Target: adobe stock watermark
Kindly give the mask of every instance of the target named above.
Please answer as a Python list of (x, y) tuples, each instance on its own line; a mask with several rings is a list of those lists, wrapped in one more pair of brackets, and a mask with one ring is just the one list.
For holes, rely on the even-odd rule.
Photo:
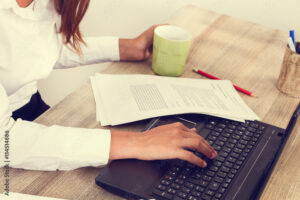
[(8, 196), (9, 196), (9, 178), (10, 174), (9, 172), (10, 168), (9, 151), (10, 147), (9, 142), (9, 131), (5, 131), (4, 144), (4, 194)]

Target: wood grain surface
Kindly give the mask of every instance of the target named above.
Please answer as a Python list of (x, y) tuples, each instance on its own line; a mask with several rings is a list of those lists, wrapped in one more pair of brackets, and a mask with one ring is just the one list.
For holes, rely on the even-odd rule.
[[(220, 14), (192, 6), (182, 8), (166, 22), (185, 28), (193, 34), (193, 41), (183, 77), (190, 77), (199, 79), (204, 78), (192, 72), (192, 68), (197, 68), (224, 79), (232, 80), (234, 84), (251, 91), (259, 97), (255, 98), (239, 93), (242, 98), (255, 112), (261, 119), (261, 121), (285, 128), (295, 108), (299, 102), (299, 99), (289, 97), (276, 90), (276, 83), (285, 51), (287, 33), (225, 15)], [(81, 200), (98, 199), (108, 199), (112, 200), (121, 198), (105, 191), (94, 184), (95, 177), (101, 172), (101, 168), (82, 168), (71, 171), (64, 171), (46, 172), (15, 169), (10, 169), (10, 191), (53, 197)], [(263, 193), (261, 199), (267, 200), (300, 199), (300, 160), (298, 156), (300, 152), (300, 124), (296, 126)], [(100, 124), (96, 122), (95, 103), (89, 81), (35, 121), (47, 125), (57, 124), (66, 126), (92, 128), (101, 128)], [(135, 63), (130, 62), (110, 63), (100, 72), (116, 74), (153, 74), (150, 61)], [(147, 121), (133, 123), (114, 127), (105, 127), (113, 129), (140, 131)], [(1, 169), (1, 174), (5, 170)]]

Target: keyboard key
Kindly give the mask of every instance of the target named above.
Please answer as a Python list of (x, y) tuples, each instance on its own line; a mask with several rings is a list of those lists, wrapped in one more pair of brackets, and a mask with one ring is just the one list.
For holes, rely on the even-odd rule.
[(228, 154), (227, 152), (220, 152), (219, 155), (225, 158), (229, 155)]
[(244, 149), (245, 147), (245, 145), (243, 144), (239, 144), (241, 143), (237, 144), (237, 146), (236, 147), (240, 149)]
[(225, 144), (223, 141), (217, 140), (216, 143), (217, 145), (222, 146)]
[(217, 161), (224, 162), (225, 158), (220, 156), (219, 155), (216, 159)]
[(218, 174), (217, 175), (222, 178), (225, 178), (226, 177), (226, 173), (222, 172), (218, 172)]
[(233, 179), (235, 174), (231, 173), (230, 173), (229, 172), (228, 177), (232, 179), (232, 177)]
[(253, 122), (251, 124), (250, 122), (250, 127), (257, 129), (259, 126), (257, 123)]
[(226, 188), (230, 185), (228, 183), (224, 183), (223, 182), (222, 187)]
[(154, 189), (153, 192), (153, 194), (157, 195), (161, 197), (163, 197), (167, 199), (172, 199), (173, 195), (170, 194), (166, 192), (160, 190)]
[(216, 166), (211, 166), (210, 169), (212, 171), (217, 172), (219, 168)]
[(233, 149), (235, 145), (232, 143), (228, 143), (230, 142), (226, 143), (226, 145), (225, 146), (232, 149), (232, 147)]
[(173, 183), (171, 184), (171, 188), (173, 188), (177, 190), (179, 190), (181, 186), (179, 184)]
[(225, 132), (224, 131), (221, 135), (227, 138), (230, 137), (230, 133)]
[(170, 188), (166, 191), (169, 193), (173, 195), (176, 193), (176, 190), (175, 190), (171, 188)]
[(233, 133), (232, 138), (238, 140), (240, 139), (240, 136), (235, 134), (234, 135)]
[(236, 169), (240, 169), (241, 166), (239, 165), (234, 165), (233, 168)]
[(248, 127), (247, 130), (251, 132), (255, 132), (256, 130), (256, 129), (252, 127)]
[(239, 141), (239, 143), (246, 145), (247, 145), (248, 141), (242, 139), (242, 140)]
[(207, 124), (205, 127), (208, 129), (214, 129), (215, 127), (215, 126), (211, 124)]
[(259, 136), (260, 138), (260, 134), (256, 133), (255, 132), (254, 137), (258, 138)]
[(219, 132), (213, 131), (212, 131), (210, 135), (212, 135), (217, 137), (221, 134)]
[(215, 196), (215, 198), (219, 199), (223, 196), (222, 195), (221, 193), (217, 193)]
[(204, 188), (200, 186), (196, 186), (195, 189), (195, 191), (197, 191), (201, 193), (204, 191)]
[(238, 141), (236, 139), (230, 138), (228, 141), (231, 143), (236, 144)]
[(187, 182), (183, 185), (186, 187), (192, 189), (195, 185), (191, 183)]
[(201, 193), (196, 191), (194, 191), (190, 194), (196, 197), (200, 197), (201, 195)]
[(242, 126), (239, 126), (237, 129), (237, 130), (242, 131), (246, 131), (246, 128)]
[(186, 199), (189, 200), (198, 200), (197, 197), (195, 197), (191, 195)]
[(217, 122), (213, 120), (208, 123), (215, 126), (217, 123)]
[(238, 154), (234, 152), (233, 152), (229, 155), (234, 158), (239, 158), (239, 154)]
[(209, 189), (211, 189), (212, 191), (216, 191), (219, 187), (220, 184), (216, 182), (212, 182), (211, 184), (210, 182)]
[(208, 182), (203, 180), (202, 179), (199, 183), (200, 186), (206, 187), (208, 184)]
[(213, 160), (211, 164), (217, 167), (221, 167), (222, 166), (222, 162), (221, 162), (218, 160)]
[(205, 194), (204, 193), (201, 197), (201, 200), (211, 200), (212, 197)]
[(160, 184), (157, 186), (157, 190), (158, 189), (162, 191), (166, 190), (166, 186)]
[(165, 178), (164, 179), (169, 181), (173, 181), (174, 179), (174, 177), (172, 176), (167, 175), (163, 177)]
[(227, 128), (226, 127), (225, 132), (230, 133), (230, 134), (234, 132), (234, 130), (229, 128)]
[(205, 175), (204, 177), (203, 175), (203, 180), (208, 181), (208, 182), (211, 181), (212, 177)]
[(215, 192), (211, 190), (207, 190), (205, 193), (210, 196), (212, 196), (216, 193)]
[(227, 152), (227, 153), (231, 152), (231, 149), (227, 147), (223, 147), (222, 150), (223, 151)]
[(215, 149), (213, 150), (220, 151), (221, 150), (221, 146), (220, 146), (216, 144), (215, 143), (212, 147)]
[(233, 180), (231, 178), (227, 177), (225, 180), (226, 183), (229, 183)]
[(226, 142), (228, 139), (227, 137), (221, 136), (218, 138), (222, 141)]
[(187, 176), (182, 174), (178, 175), (178, 179), (179, 178), (184, 180), (187, 179)]
[(185, 199), (177, 196), (175, 196), (174, 195), (173, 200), (183, 200)]
[(224, 179), (220, 177), (219, 178), (218, 176), (214, 178), (214, 181), (220, 183), (222, 183)]
[(180, 191), (180, 192), (177, 193), (177, 196), (185, 199), (187, 196), (187, 194), (185, 193)]
[(243, 162), (240, 160), (236, 162), (236, 164), (241, 166)]
[(243, 151), (245, 151), (245, 153), (248, 153), (252, 150), (248, 148), (247, 148)]
[(177, 166), (173, 166), (171, 169), (172, 171), (179, 172), (180, 170), (181, 169)]
[(210, 135), (208, 137), (209, 140), (215, 141), (217, 138), (216, 136)]
[(219, 193), (223, 194), (224, 193), (226, 189), (222, 187), (219, 189)]
[(208, 176), (213, 177), (215, 174), (216, 173), (212, 171), (208, 171), (207, 174)]
[(224, 167), (225, 166), (229, 168), (232, 168), (233, 164), (227, 161), (224, 163)]
[(175, 181), (175, 183), (182, 185), (184, 182), (184, 180), (180, 179), (177, 178)]
[(185, 193), (188, 193), (192, 190), (186, 187), (182, 187), (181, 190), (181, 191)]
[(161, 182), (161, 184), (166, 185), (166, 186), (170, 185), (170, 182), (166, 180), (163, 179)]
[[(247, 158), (245, 156), (241, 156), (239, 159), (241, 161), (243, 161)], [(244, 154), (244, 153), (243, 152), (243, 154)]]
[(217, 127), (225, 129), (224, 128), (227, 126), (225, 124), (221, 123), (217, 125)]
[(222, 165), (221, 170), (222, 172), (227, 173), (230, 171), (230, 168), (223, 166)]
[(246, 130), (245, 135), (251, 137), (253, 136), (253, 133), (248, 131), (247, 132)]
[(261, 125), (257, 128), (260, 130), (264, 130), (265, 128), (265, 126), (263, 125)]
[(228, 161), (232, 163), (235, 163), (237, 159), (230, 156), (229, 156), (227, 160)]
[(229, 125), (227, 126), (232, 129), (236, 129), (236, 125), (231, 124)]
[(234, 148), (233, 150), (234, 152), (239, 154), (242, 153), (242, 150), (238, 148)]
[(224, 129), (216, 127), (214, 130), (221, 133), (223, 130)]

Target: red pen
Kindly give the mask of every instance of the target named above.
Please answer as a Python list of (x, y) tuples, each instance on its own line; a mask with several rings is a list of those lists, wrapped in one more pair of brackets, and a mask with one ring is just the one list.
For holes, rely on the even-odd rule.
[[(193, 69), (193, 71), (197, 73), (207, 77), (211, 79), (220, 80), (221, 80), (221, 79), (212, 75), (202, 71), (198, 69)], [(255, 95), (251, 92), (239, 87), (235, 85), (233, 85), (235, 89), (243, 93), (253, 97), (258, 97)]]

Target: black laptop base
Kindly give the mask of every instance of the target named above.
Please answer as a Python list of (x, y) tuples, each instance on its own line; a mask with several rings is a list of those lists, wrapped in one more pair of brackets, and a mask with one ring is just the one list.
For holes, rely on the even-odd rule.
[(129, 199), (172, 199), (176, 200), (187, 199), (256, 199), (267, 176), (275, 158), (278, 157), (278, 151), (283, 143), (284, 133), (285, 130), (280, 128), (259, 122), (249, 122), (241, 124), (233, 121), (204, 115), (179, 115), (178, 117), (170, 116), (153, 119), (144, 129), (147, 130), (162, 125), (177, 122), (181, 122), (190, 128), (196, 128), (198, 133), (209, 141), (219, 154), (217, 158), (212, 161), (207, 159), (197, 152), (194, 152), (208, 162), (208, 166), (203, 169), (179, 160), (159, 161), (121, 160), (112, 162), (102, 170), (96, 179), (96, 184), (113, 193)]

